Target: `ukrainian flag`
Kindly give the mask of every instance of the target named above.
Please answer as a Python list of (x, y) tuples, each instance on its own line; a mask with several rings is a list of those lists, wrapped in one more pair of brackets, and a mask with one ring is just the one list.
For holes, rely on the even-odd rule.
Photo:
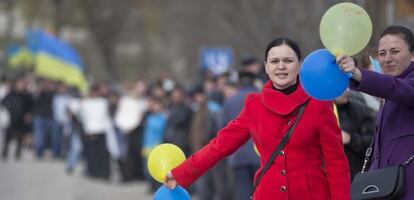
[(87, 82), (84, 73), (84, 68), (80, 57), (76, 51), (69, 45), (63, 41), (44, 31), (38, 30), (34, 30), (27, 33), (27, 47), (34, 56), (34, 72), (39, 76), (50, 79), (60, 81), (72, 86), (76, 86), (80, 91), (85, 92), (87, 88)]
[(6, 50), (6, 52), (8, 59), (8, 66), (12, 69), (16, 69), (20, 68), (31, 69), (33, 66), (33, 56), (29, 50), (26, 47), (22, 46), (20, 47), (16, 46), (12, 46)]

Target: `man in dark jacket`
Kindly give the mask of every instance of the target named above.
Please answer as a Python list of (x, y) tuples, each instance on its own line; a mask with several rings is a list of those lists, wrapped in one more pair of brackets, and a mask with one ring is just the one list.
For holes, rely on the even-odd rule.
[(189, 134), (192, 116), (192, 111), (190, 107), (185, 102), (186, 98), (186, 94), (183, 88), (179, 87), (175, 87), (171, 92), (171, 97), (170, 95), (171, 103), (169, 110), (169, 116), (165, 133), (165, 142), (172, 143), (176, 145), (182, 149), (187, 157), (188, 157), (190, 153)]
[(3, 143), (2, 158), (7, 159), (8, 155), (8, 151), (9, 145), (13, 138), (17, 141), (17, 147), (15, 153), (15, 158), (19, 159), (21, 155), (21, 151), (25, 124), (29, 118), (29, 113), (30, 109), (31, 101), (30, 95), (26, 92), (26, 80), (23, 78), (18, 78), (13, 84), (11, 90), (2, 101), (1, 104), (6, 108), (10, 115), (10, 122), (9, 126), (6, 130), (4, 137)]

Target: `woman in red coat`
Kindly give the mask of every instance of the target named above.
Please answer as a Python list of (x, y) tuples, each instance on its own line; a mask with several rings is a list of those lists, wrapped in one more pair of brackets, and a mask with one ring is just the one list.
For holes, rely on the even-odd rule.
[(169, 173), (166, 177), (165, 185), (170, 188), (174, 188), (178, 184), (186, 188), (220, 160), (231, 154), (251, 137), (254, 141), (260, 154), (261, 166), (256, 173), (256, 178), (279, 143), (287, 130), (295, 120), (298, 108), (305, 103), (308, 102), (303, 114), (286, 145), (264, 175), (254, 193), (253, 200), (260, 200), (350, 200), (350, 178), (348, 162), (343, 150), (341, 132), (334, 115), (331, 102), (315, 100), (307, 95), (299, 83), (298, 77), (301, 56), (300, 50), (295, 42), (287, 38), (277, 38), (268, 45), (265, 54), (265, 68), (270, 80), (265, 84), (262, 92), (249, 95), (246, 99), (244, 107), (238, 117), (229, 123), (226, 127), (219, 131), (218, 135), (207, 145)]

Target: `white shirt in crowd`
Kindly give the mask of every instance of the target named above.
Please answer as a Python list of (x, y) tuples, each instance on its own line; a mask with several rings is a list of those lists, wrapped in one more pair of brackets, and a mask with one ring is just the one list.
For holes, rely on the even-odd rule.
[(104, 98), (100, 97), (93, 98), (85, 98), (80, 101), (79, 112), (85, 133), (90, 135), (95, 134), (102, 134), (108, 132), (108, 125), (111, 125), (109, 113), (109, 105), (108, 101)]
[(113, 123), (110, 118), (109, 111), (109, 103), (106, 98), (100, 97), (96, 97), (92, 98), (85, 98), (80, 100), (79, 109), (79, 114), (83, 127), (85, 134), (88, 135), (105, 134), (107, 148), (112, 157), (116, 159), (120, 157), (120, 152), (119, 145), (117, 141), (116, 134), (114, 130)]
[(146, 99), (142, 98), (135, 98), (128, 96), (122, 96), (119, 101), (117, 109), (115, 115), (115, 125), (125, 133), (128, 133), (136, 128), (141, 122), (142, 118), (144, 114), (147, 109), (147, 103)]

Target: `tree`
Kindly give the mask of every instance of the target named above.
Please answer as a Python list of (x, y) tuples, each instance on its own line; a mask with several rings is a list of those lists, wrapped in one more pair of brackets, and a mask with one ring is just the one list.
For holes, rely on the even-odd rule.
[(94, 39), (99, 49), (104, 61), (104, 66), (107, 71), (108, 75), (112, 75), (111, 77), (113, 81), (119, 80), (119, 73), (116, 68), (115, 51), (116, 46), (125, 21), (128, 15), (130, 6), (130, 0), (122, 0), (118, 1), (110, 0), (78, 0), (77, 2), (82, 10), (88, 27), (90, 32)]

